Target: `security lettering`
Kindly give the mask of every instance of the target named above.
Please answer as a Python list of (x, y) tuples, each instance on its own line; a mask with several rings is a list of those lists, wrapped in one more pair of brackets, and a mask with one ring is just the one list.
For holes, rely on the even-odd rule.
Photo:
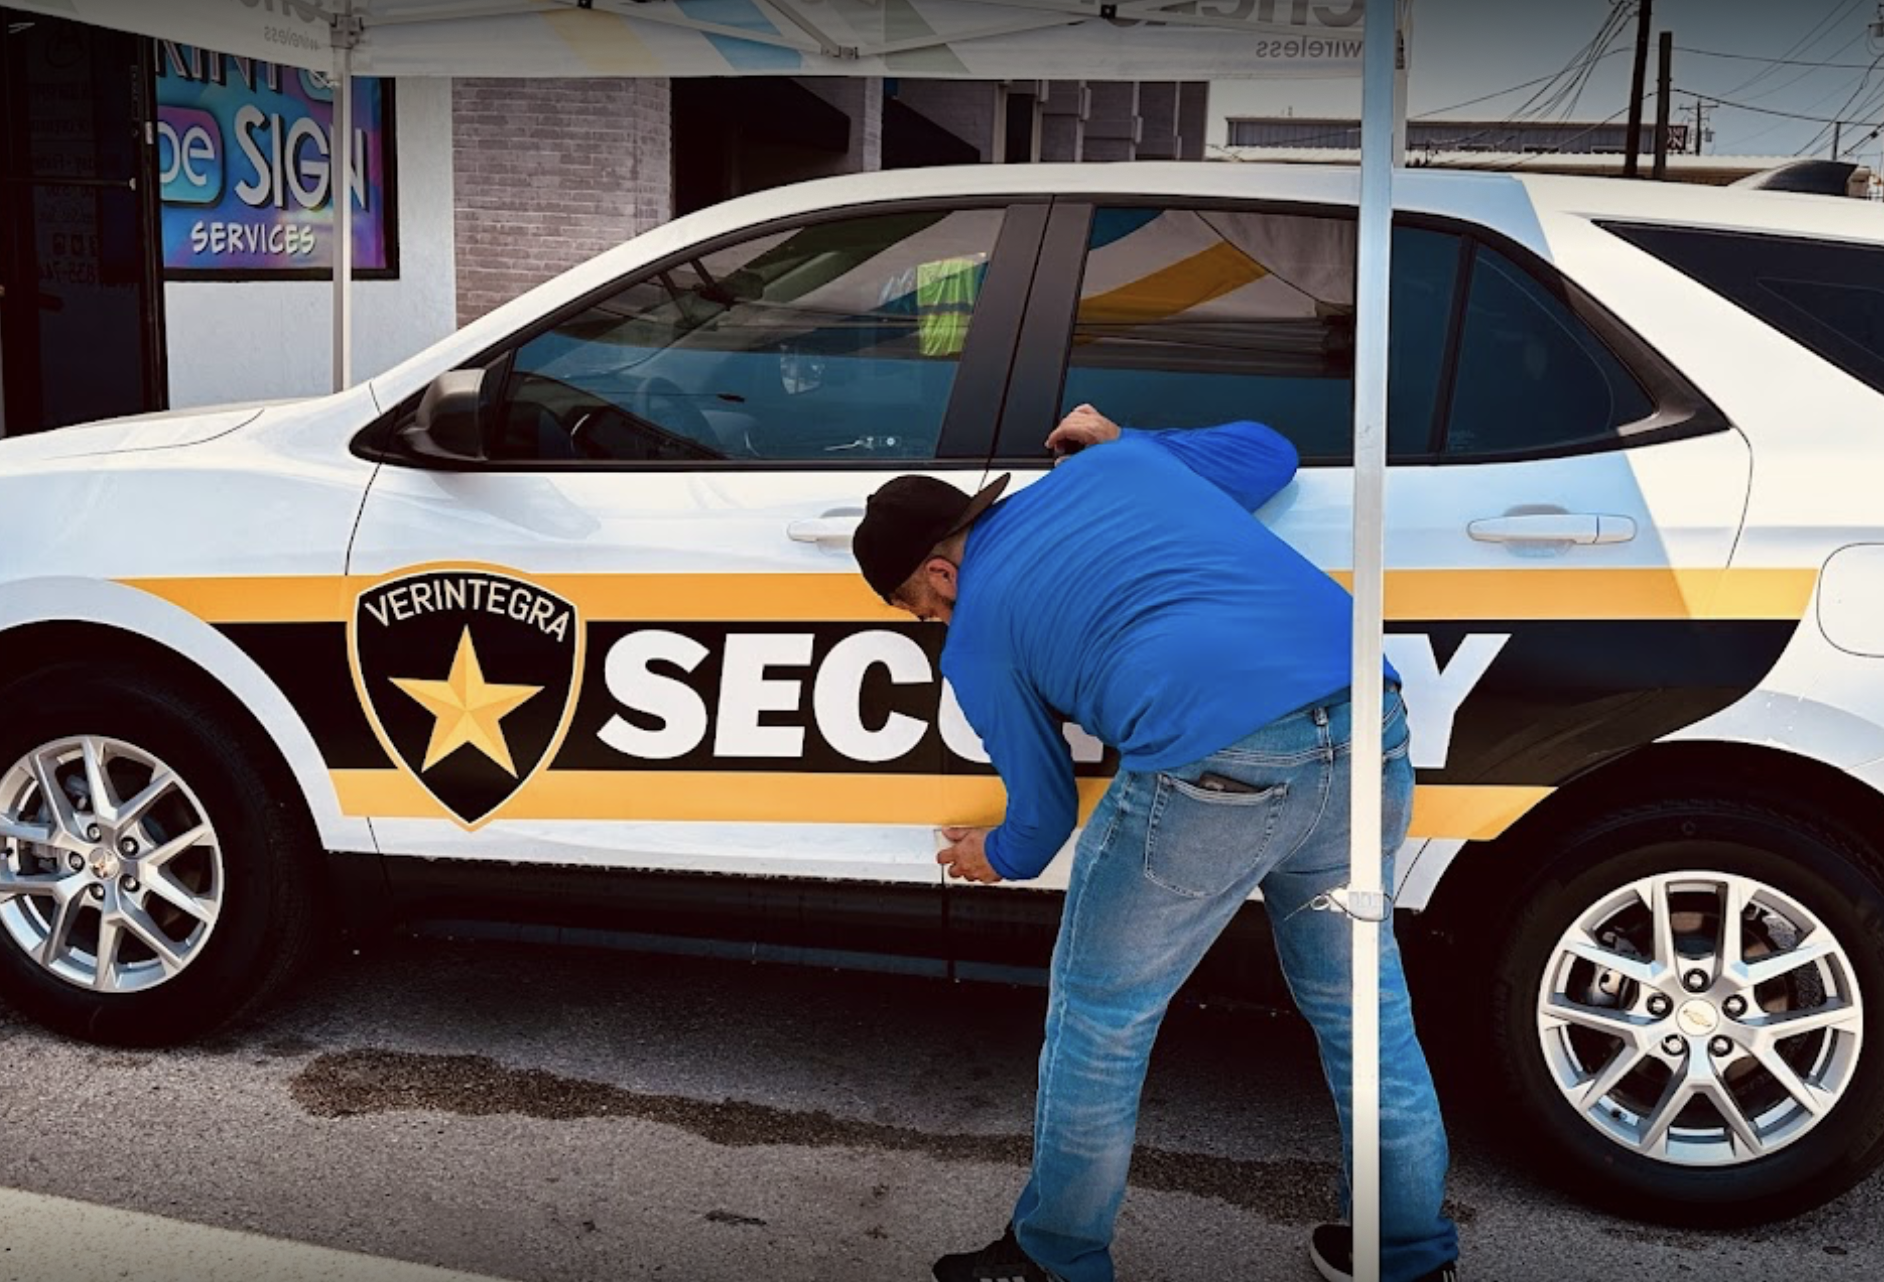
[[(608, 645), (601, 675), (613, 709), (594, 734), (613, 753), (642, 762), (802, 762), (815, 757), (824, 768), (897, 764), (920, 770), (925, 747), (936, 765), (944, 752), (959, 765), (986, 766), (990, 759), (945, 681), (938, 684), (933, 655), (910, 632), (875, 628), (846, 634), (822, 645), (819, 632), (727, 632), (715, 646), (675, 627), (632, 629)], [(1389, 638), (1389, 657), (1404, 679), (1418, 767), (1444, 769), (1458, 712), (1510, 640), (1509, 634), (1468, 635), (1442, 665), (1428, 635), (1405, 634)], [(1076, 725), (1064, 728), (1076, 766), (1097, 766), (1106, 760), (1105, 746)]]
[(1432, 637), (1422, 634), (1403, 634), (1384, 637), (1385, 655), (1401, 678), (1411, 734), (1410, 753), (1413, 765), (1419, 769), (1443, 769), (1447, 763), (1457, 714), (1464, 701), (1478, 685), (1511, 638), (1510, 634), (1475, 634), (1467, 636), (1442, 670), (1435, 654)]

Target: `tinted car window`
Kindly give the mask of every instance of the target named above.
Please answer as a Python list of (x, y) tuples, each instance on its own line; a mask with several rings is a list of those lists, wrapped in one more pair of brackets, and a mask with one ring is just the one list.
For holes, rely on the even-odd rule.
[(940, 211), (871, 216), (774, 232), (653, 273), (519, 348), (503, 395), (500, 458), (516, 459), (675, 460), (917, 460), (934, 458), (958, 367), (1002, 220), (1000, 211)]
[[(1351, 459), (1356, 227), (1352, 219), (1218, 210), (1103, 208), (1095, 213), (1062, 399), (1064, 410), (1088, 401), (1121, 423), (1142, 427), (1204, 427), (1238, 419), (1261, 420), (1290, 436), (1308, 463)], [(1458, 272), (1460, 240), (1441, 232), (1403, 227), (1395, 231), (1390, 448), (1401, 457), (1429, 452)], [(1024, 458), (1042, 453), (1038, 440), (1002, 440), (1002, 454)]]
[(1731, 301), (1876, 390), (1884, 391), (1884, 246), (1806, 240), (1768, 235), (1608, 224), (1608, 230), (1652, 254)]
[(1476, 248), (1460, 346), (1456, 383), (1445, 448), (1449, 456), (1499, 456), (1581, 448), (1613, 440), (1622, 427), (1653, 415), (1654, 402), (1622, 363), (1557, 294), (1505, 256), (1482, 246)]

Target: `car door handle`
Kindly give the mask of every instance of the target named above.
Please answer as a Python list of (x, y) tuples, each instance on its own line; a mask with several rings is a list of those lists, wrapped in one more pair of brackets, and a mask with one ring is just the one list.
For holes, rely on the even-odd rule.
[(1520, 514), (1472, 521), (1468, 526), (1468, 533), (1474, 541), (1509, 544), (1550, 543), (1584, 545), (1618, 544), (1631, 541), (1636, 537), (1637, 527), (1632, 517), (1577, 513), (1549, 512)]
[(787, 534), (793, 541), (817, 544), (828, 547), (849, 547), (862, 518), (862, 513), (835, 512), (818, 518), (795, 520), (787, 525)]

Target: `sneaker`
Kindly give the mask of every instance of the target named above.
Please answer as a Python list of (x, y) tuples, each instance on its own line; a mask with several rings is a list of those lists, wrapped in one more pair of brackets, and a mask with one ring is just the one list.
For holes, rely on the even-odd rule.
[(976, 1252), (944, 1256), (933, 1265), (932, 1272), (937, 1282), (1052, 1282), (1051, 1275), (1031, 1260), (1020, 1246), (1011, 1223), (1001, 1239)]
[[(1325, 1224), (1314, 1229), (1311, 1238), (1310, 1257), (1325, 1282), (1353, 1282), (1353, 1267), (1352, 1230), (1348, 1226)], [(1450, 1261), (1422, 1276), (1415, 1282), (1458, 1282), (1457, 1261)]]

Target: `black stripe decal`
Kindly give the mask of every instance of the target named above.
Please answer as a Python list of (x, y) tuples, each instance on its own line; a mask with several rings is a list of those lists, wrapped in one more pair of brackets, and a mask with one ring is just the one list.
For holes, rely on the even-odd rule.
[[(943, 629), (913, 624), (610, 622), (588, 624), (585, 668), (572, 725), (552, 769), (641, 771), (790, 771), (827, 774), (992, 774), (991, 768), (948, 751), (939, 728), (940, 682), (896, 683), (881, 665), (870, 667), (857, 693), (861, 725), (873, 730), (899, 714), (922, 724), (921, 736), (898, 758), (879, 762), (856, 761), (829, 742), (813, 711), (818, 674), (838, 643), (861, 632), (895, 634), (921, 652), (934, 673), (944, 638)], [(1389, 624), (1390, 636), (1423, 637), (1443, 674), (1470, 638), (1508, 637), (1456, 712), (1443, 766), (1423, 765), (1421, 783), (1557, 786), (1602, 763), (1717, 713), (1745, 696), (1765, 678), (1799, 626), (1795, 621), (1538, 621)], [(307, 722), (331, 769), (393, 769), (362, 710), (347, 656), (345, 626), (337, 623), (227, 624), (219, 628), (268, 674)], [(645, 731), (660, 730), (663, 720), (624, 706), (609, 689), (608, 660), (612, 646), (644, 631), (670, 633), (706, 652), (693, 670), (657, 659), (646, 666), (651, 677), (680, 685), (706, 716), (705, 732), (680, 755), (658, 760), (626, 756), (605, 742), (602, 732), (615, 720)], [(802, 754), (787, 757), (716, 755), (719, 708), (728, 638), (734, 634), (809, 637), (808, 662), (766, 667), (765, 679), (796, 684), (780, 695), (792, 707), (758, 714), (758, 724), (803, 731)], [(1083, 776), (1104, 776), (1117, 767), (1111, 752), (1077, 767)], [(1416, 758), (1435, 758), (1441, 745), (1416, 741)]]
[(362, 710), (347, 653), (346, 627), (343, 623), (221, 624), (217, 630), (243, 650), (280, 688), (307, 725), (330, 769), (391, 769), (394, 764), (384, 750)]

